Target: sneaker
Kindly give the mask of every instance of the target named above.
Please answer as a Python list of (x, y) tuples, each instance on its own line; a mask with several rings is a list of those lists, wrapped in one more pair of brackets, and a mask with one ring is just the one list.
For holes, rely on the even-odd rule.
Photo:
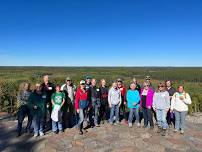
[(99, 127), (101, 126), (97, 124), (94, 126)]
[(184, 130), (182, 130), (181, 129), (180, 134), (184, 134)]
[(113, 122), (109, 122), (110, 125), (113, 125)]
[(174, 131), (175, 133), (179, 131), (177, 130), (176, 128)]
[(129, 128), (132, 128), (132, 123), (129, 123)]
[(42, 132), (39, 133), (40, 136), (44, 136), (44, 133)]
[(166, 129), (163, 129), (162, 132), (161, 136), (162, 134), (162, 136), (166, 136)]
[(116, 126), (120, 124), (119, 121), (117, 121), (113, 124), (115, 125), (116, 125)]
[(139, 123), (137, 123), (137, 127), (141, 127), (141, 124)]
[(35, 138), (38, 137), (38, 133), (34, 133), (34, 136)]

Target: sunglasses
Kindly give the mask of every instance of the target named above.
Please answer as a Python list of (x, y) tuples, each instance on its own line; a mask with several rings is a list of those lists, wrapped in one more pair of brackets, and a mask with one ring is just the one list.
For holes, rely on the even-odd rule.
[(143, 87), (148, 87), (150, 85), (146, 85)]
[(80, 84), (83, 85), (85, 85), (85, 83)]

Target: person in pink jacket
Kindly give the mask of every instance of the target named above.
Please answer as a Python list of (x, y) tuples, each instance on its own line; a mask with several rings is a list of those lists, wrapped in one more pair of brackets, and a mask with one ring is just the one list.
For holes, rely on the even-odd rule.
[(148, 127), (148, 121), (150, 125), (150, 129), (153, 129), (154, 127), (153, 118), (152, 109), (153, 97), (154, 93), (152, 89), (151, 87), (150, 89), (148, 82), (144, 82), (143, 86), (145, 87), (141, 90), (140, 96), (141, 100), (140, 101), (140, 106), (142, 109), (144, 121), (144, 126), (145, 128)]

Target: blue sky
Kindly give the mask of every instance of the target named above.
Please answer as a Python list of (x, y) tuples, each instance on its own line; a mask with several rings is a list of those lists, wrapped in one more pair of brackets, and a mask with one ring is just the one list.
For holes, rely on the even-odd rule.
[(0, 0), (0, 65), (35, 66), (202, 66), (202, 8), (202, 0)]

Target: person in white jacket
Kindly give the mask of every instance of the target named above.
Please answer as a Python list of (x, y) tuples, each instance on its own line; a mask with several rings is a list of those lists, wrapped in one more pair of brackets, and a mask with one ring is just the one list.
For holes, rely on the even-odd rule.
[(112, 126), (113, 123), (114, 113), (115, 111), (116, 121), (115, 125), (117, 125), (119, 124), (119, 108), (121, 104), (122, 100), (121, 97), (121, 93), (118, 88), (118, 86), (116, 82), (115, 81), (112, 85), (111, 89), (109, 91), (108, 95), (108, 99), (109, 107), (111, 108), (110, 113), (110, 119), (109, 121)]
[(185, 118), (188, 111), (188, 105), (192, 103), (191, 99), (189, 94), (184, 91), (184, 87), (185, 86), (182, 85), (178, 86), (178, 92), (175, 93), (172, 98), (171, 103), (171, 111), (174, 111), (175, 115), (175, 128), (174, 132), (178, 132), (180, 130), (181, 135), (182, 134), (184, 133), (185, 123)]

